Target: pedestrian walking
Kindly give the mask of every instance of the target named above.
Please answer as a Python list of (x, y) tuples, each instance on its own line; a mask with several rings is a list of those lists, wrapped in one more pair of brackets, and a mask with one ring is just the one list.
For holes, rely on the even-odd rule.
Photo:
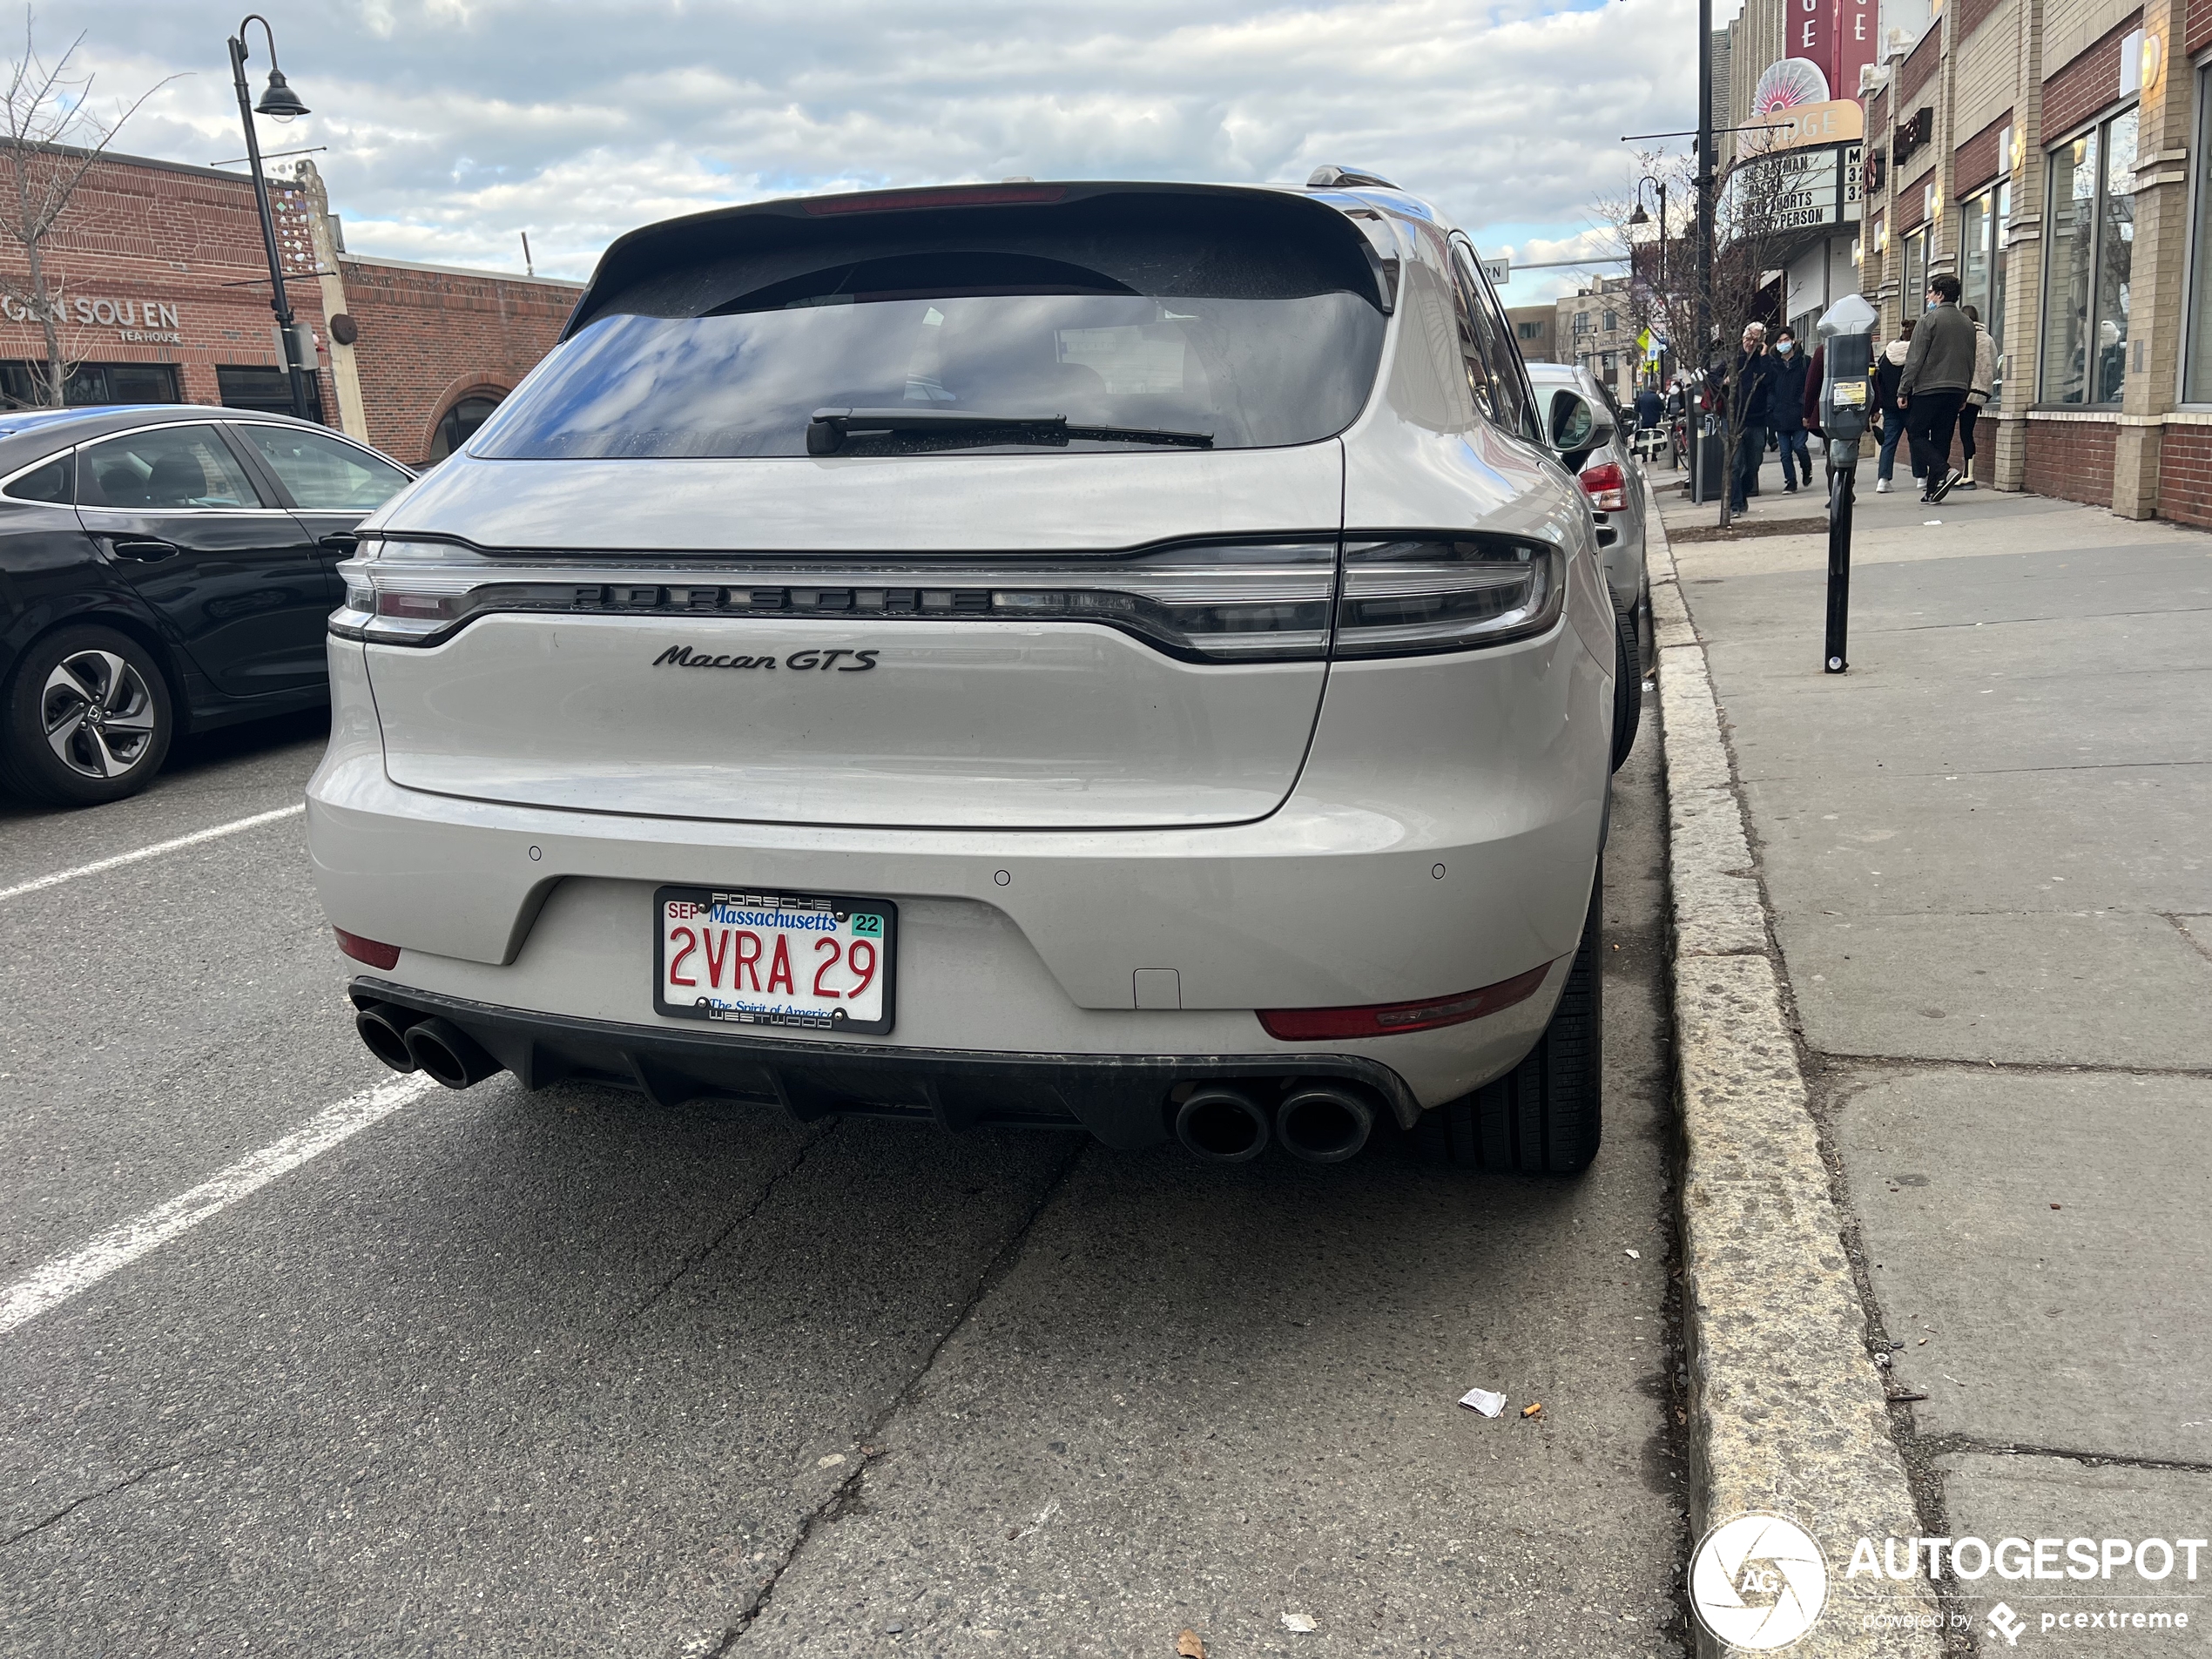
[(1975, 327), (1958, 307), (1960, 285), (1957, 277), (1945, 273), (1930, 280), (1927, 293), (1928, 307), (1919, 320), (1899, 380), (1899, 403), (1905, 415), (1908, 440), (1913, 443), (1925, 482), (1922, 501), (1931, 504), (1942, 502), (1963, 475), (1950, 465), (1950, 452), (1959, 415), (1973, 384), (1977, 348)]
[(1974, 474), (1977, 452), (1976, 432), (1979, 415), (1993, 391), (1998, 356), (1994, 341), (1982, 323), (1977, 307), (1970, 305), (1962, 307), (1965, 315), (1975, 326), (1976, 354), (1973, 383), (1959, 413), (1959, 438), (1964, 475), (1955, 488), (1970, 490), (1979, 489)]
[(1777, 333), (1770, 370), (1771, 386), (1770, 422), (1781, 458), (1784, 493), (1796, 493), (1801, 481), (1809, 484), (1811, 477), (1806, 427), (1802, 413), (1805, 400), (1808, 369), (1807, 360), (1797, 350), (1793, 330), (1785, 326)]
[[(1899, 402), (1899, 383), (1916, 324), (1914, 320), (1905, 320), (1900, 337), (1888, 343), (1876, 362), (1876, 415), (1880, 423), (1876, 493), (1891, 493), (1895, 454), (1905, 435), (1905, 416)], [(1914, 477), (1920, 475), (1916, 450), (1907, 450)]]
[(1771, 405), (1771, 360), (1766, 352), (1764, 325), (1755, 321), (1744, 328), (1738, 354), (1726, 383), (1726, 394), (1734, 400), (1733, 408), (1722, 405), (1738, 424), (1736, 462), (1731, 480), (1731, 511), (1739, 515), (1747, 511), (1749, 496), (1757, 493), (1758, 475), (1769, 435)]
[(1645, 429), (1659, 427), (1663, 417), (1664, 403), (1655, 386), (1647, 381), (1637, 393), (1635, 401), (1639, 429)]

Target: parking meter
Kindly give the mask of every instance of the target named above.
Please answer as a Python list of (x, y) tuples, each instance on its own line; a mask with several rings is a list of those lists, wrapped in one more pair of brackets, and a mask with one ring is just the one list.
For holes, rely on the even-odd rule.
[[(1845, 672), (1850, 544), (1856, 470), (1869, 424), (1872, 395), (1872, 331), (1877, 320), (1875, 310), (1862, 296), (1853, 293), (1828, 307), (1816, 327), (1823, 347), (1824, 373), (1818, 403), (1830, 486), (1828, 584), (1824, 671)], [(1894, 412), (1885, 412), (1884, 420), (1897, 418)]]

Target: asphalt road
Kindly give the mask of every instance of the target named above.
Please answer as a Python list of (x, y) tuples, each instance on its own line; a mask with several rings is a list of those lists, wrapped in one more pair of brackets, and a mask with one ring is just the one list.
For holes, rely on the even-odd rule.
[[(1173, 1655), (1187, 1626), (1215, 1656), (1677, 1653), (1684, 1502), (1676, 1399), (1661, 917), (1663, 818), (1650, 727), (1619, 782), (1608, 867), (1607, 1149), (1581, 1181), (1539, 1182), (1425, 1169), (1390, 1147), (1322, 1170), (1276, 1154), (1224, 1173), (1171, 1149), (1121, 1156), (1060, 1134), (968, 1133), (856, 1121), (796, 1128), (769, 1109), (702, 1103), (672, 1112), (609, 1090), (488, 1084), (425, 1094), (0, 1334), (0, 1650), (11, 1655)], [(0, 1236), (12, 1285), (389, 1078), (351, 1035), (339, 959), (308, 885), (300, 818), (293, 816), (0, 900)], [(0, 803), (0, 890), (296, 801), (320, 745), (313, 723), (227, 735), (185, 752), (147, 796), (98, 812), (62, 815)], [(1511, 1396), (1500, 1421), (1453, 1404), (1474, 1385)]]

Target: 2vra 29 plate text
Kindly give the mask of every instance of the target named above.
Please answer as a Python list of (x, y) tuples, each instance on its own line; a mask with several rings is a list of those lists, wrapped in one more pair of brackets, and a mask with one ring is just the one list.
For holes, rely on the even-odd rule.
[(656, 890), (656, 1009), (665, 1015), (752, 1025), (791, 1026), (845, 1034), (880, 1035), (893, 1028), (896, 906), (887, 900), (833, 895), (806, 895), (668, 886)]

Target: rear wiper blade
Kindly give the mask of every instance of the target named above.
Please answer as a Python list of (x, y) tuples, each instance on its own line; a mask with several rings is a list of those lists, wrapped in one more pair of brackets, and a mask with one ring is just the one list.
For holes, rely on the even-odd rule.
[(1026, 415), (926, 408), (823, 408), (814, 411), (806, 431), (807, 453), (819, 456), (836, 453), (848, 435), (913, 433), (944, 435), (994, 430), (1009, 430), (1043, 435), (1049, 441), (1080, 440), (1140, 442), (1194, 448), (1212, 448), (1213, 434), (1130, 427), (1071, 424), (1064, 415)]

